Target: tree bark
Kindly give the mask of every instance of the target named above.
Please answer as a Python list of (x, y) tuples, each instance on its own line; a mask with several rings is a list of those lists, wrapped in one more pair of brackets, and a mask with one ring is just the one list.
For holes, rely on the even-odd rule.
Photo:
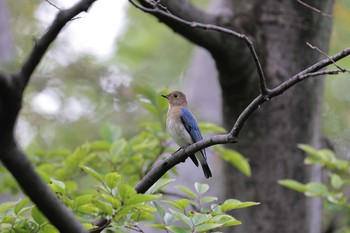
[[(297, 149), (297, 143), (304, 143), (311, 144), (317, 147), (320, 143), (320, 124), (323, 81), (319, 79), (311, 79), (298, 85), (278, 98), (271, 101), (256, 112), (248, 121), (240, 136), (239, 143), (233, 147), (249, 158), (252, 170), (252, 177), (247, 177), (236, 171), (229, 165), (225, 166), (225, 176), (226, 198), (233, 197), (243, 200), (261, 201), (261, 206), (236, 212), (243, 221), (242, 227), (236, 228), (237, 232), (262, 233), (279, 232), (290, 233), (295, 232), (316, 233), (321, 231), (321, 201), (314, 199), (308, 199), (296, 192), (287, 189), (277, 184), (278, 179), (293, 179), (304, 182), (319, 178), (320, 172), (303, 164), (303, 153)], [(331, 19), (311, 11), (295, 1), (285, 0), (280, 1), (270, 0), (263, 3), (259, 1), (232, 1), (232, 7), (236, 10), (232, 22), (235, 27), (240, 27), (248, 33), (250, 28), (254, 28), (252, 38), (257, 43), (257, 47), (268, 82), (268, 86), (273, 87), (318, 60), (322, 59), (322, 55), (307, 47), (305, 42), (309, 42), (327, 52), (331, 30)], [(236, 51), (230, 48), (230, 54), (213, 54), (219, 71), (219, 78), (222, 90), (223, 106), (223, 121), (226, 128), (230, 129), (243, 109), (252, 98), (258, 94), (257, 76), (250, 64), (254, 63), (247, 57), (248, 53), (242, 54), (242, 50)], [(332, 12), (333, 1), (315, 1), (307, 2), (325, 12)], [(225, 60), (237, 65), (228, 65)]]

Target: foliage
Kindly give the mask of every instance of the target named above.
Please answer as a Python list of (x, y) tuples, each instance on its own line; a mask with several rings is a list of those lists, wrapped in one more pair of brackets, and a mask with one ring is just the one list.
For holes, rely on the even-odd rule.
[[(102, 127), (100, 140), (85, 143), (72, 150), (64, 149), (57, 149), (50, 152), (44, 151), (37, 151), (31, 155), (31, 159), (41, 177), (56, 194), (59, 199), (76, 215), (86, 228), (91, 229), (95, 221), (101, 218), (111, 220), (110, 229), (115, 232), (124, 232), (128, 229), (140, 229), (139, 223), (145, 221), (154, 222), (149, 226), (175, 232), (205, 232), (220, 227), (234, 226), (242, 223), (227, 213), (227, 211), (257, 205), (255, 202), (241, 202), (232, 198), (219, 204), (216, 197), (205, 195), (210, 187), (206, 184), (195, 183), (195, 192), (184, 186), (177, 186), (180, 198), (174, 200), (166, 198), (163, 194), (165, 188), (175, 179), (170, 179), (168, 174), (158, 181), (144, 194), (137, 193), (133, 187), (148, 172), (156, 162), (163, 159), (166, 154), (173, 152), (177, 148), (169, 148), (168, 136), (165, 130), (165, 118), (167, 103), (158, 92), (146, 87), (138, 87), (139, 103), (152, 117), (153, 121), (145, 121), (141, 123), (142, 130), (138, 133), (129, 137), (123, 135), (119, 127), (108, 125)], [(6, 202), (0, 205), (0, 232), (58, 232), (26, 197), (15, 202)], [(238, 169), (247, 175), (251, 174), (248, 162), (237, 152), (221, 148), (216, 148), (220, 155)], [(19, 189), (11, 177), (3, 176), (4, 186), (0, 187), (1, 191), (10, 190), (14, 193), (18, 193)], [(204, 132), (224, 132), (221, 127), (207, 123), (201, 123)], [(162, 223), (154, 223), (156, 214), (162, 219)], [(170, 171), (176, 175), (176, 167)], [(5, 176), (7, 171), (1, 171)]]
[(309, 197), (319, 197), (324, 199), (324, 203), (328, 210), (339, 212), (343, 216), (347, 219), (350, 214), (350, 197), (346, 194), (346, 190), (348, 190), (350, 185), (350, 161), (340, 159), (336, 157), (333, 151), (327, 149), (317, 150), (308, 145), (300, 144), (299, 148), (306, 152), (307, 156), (305, 159), (305, 164), (312, 164), (321, 165), (325, 170), (327, 174), (327, 179), (323, 182), (311, 182), (304, 184), (294, 180), (280, 180), (279, 183), (284, 186), (304, 194)]
[[(242, 223), (241, 222), (225, 212), (232, 210), (257, 205), (260, 203), (254, 202), (243, 202), (233, 199), (227, 199), (223, 204), (217, 203), (217, 197), (203, 195), (208, 191), (209, 187), (207, 184), (195, 183), (195, 192), (183, 186), (178, 186), (175, 188), (182, 192), (180, 193), (181, 199), (171, 200), (154, 201), (153, 204), (157, 211), (162, 223), (150, 224), (151, 227), (167, 230), (174, 233), (190, 232), (206, 232), (223, 226), (228, 227), (239, 225)], [(168, 212), (160, 203), (164, 203), (168, 205)]]

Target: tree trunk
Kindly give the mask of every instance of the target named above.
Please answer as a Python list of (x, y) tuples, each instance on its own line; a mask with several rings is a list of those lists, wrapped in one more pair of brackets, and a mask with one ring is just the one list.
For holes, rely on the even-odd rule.
[[(236, 211), (243, 223), (242, 227), (236, 228), (237, 232), (258, 233), (270, 233), (274, 232), (293, 233), (318, 233), (321, 229), (321, 204), (320, 200), (306, 198), (301, 194), (278, 185), (277, 180), (282, 179), (294, 179), (304, 183), (310, 181), (311, 177), (317, 178), (320, 172), (303, 164), (304, 154), (296, 148), (298, 143), (305, 143), (318, 146), (320, 142), (320, 125), (323, 82), (320, 77), (303, 82), (277, 98), (270, 101), (259, 109), (247, 122), (240, 135), (238, 144), (233, 147), (249, 158), (252, 170), (252, 177), (246, 177), (237, 171), (233, 171), (230, 165), (225, 166), (225, 176), (226, 198), (234, 197), (241, 200), (257, 201), (262, 203), (259, 207), (247, 209), (243, 211)], [(274, 0), (260, 1), (237, 1), (233, 0), (231, 7), (236, 10), (232, 22), (233, 28), (240, 28), (251, 34), (263, 64), (263, 69), (267, 78), (269, 87), (274, 87), (310, 65), (323, 58), (322, 54), (309, 48), (305, 42), (309, 42), (327, 52), (331, 30), (331, 19), (314, 12), (302, 5), (296, 1), (285, 0), (279, 1)], [(248, 51), (240, 50), (230, 50), (230, 54), (213, 53), (219, 72), (219, 78), (222, 90), (224, 124), (229, 130), (243, 109), (258, 93), (258, 78), (254, 68), (252, 59), (247, 57)], [(319, 1), (315, 0), (307, 3), (325, 12), (331, 12), (333, 4), (332, 0)]]

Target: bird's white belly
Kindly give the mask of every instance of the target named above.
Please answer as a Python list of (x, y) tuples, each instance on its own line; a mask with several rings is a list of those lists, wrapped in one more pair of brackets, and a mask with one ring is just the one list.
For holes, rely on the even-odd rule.
[(193, 143), (193, 141), (191, 137), (185, 128), (182, 124), (182, 122), (177, 122), (174, 120), (168, 120), (167, 123), (167, 129), (170, 135), (177, 144), (181, 147), (187, 146)]

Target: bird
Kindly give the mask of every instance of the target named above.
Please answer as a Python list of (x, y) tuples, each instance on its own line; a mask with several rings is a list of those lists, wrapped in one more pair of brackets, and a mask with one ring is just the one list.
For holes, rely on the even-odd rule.
[[(203, 139), (202, 135), (199, 128), (196, 120), (192, 114), (188, 109), (188, 105), (187, 100), (185, 94), (180, 91), (174, 91), (166, 95), (160, 95), (168, 100), (168, 109), (166, 122), (166, 126), (167, 130), (172, 138), (180, 147), (179, 149), (183, 148), (190, 145)], [(211, 171), (208, 165), (206, 152), (204, 148), (194, 154), (189, 156), (195, 165), (198, 167), (198, 159), (200, 163), (206, 178), (212, 177)]]

